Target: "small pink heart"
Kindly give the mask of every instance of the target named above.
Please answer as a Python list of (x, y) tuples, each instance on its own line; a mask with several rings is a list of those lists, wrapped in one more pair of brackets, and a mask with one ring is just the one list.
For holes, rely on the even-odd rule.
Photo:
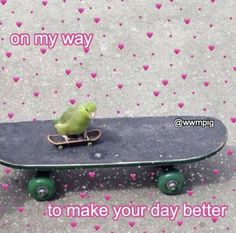
[(143, 68), (146, 72), (149, 68), (149, 65), (145, 64), (147, 65), (143, 65)]
[(24, 211), (24, 207), (18, 207), (17, 210), (21, 213)]
[(12, 119), (14, 115), (14, 113), (13, 112), (9, 112), (8, 115), (9, 118)]
[(177, 223), (180, 227), (183, 223), (183, 221), (177, 221)]
[(84, 192), (82, 192), (79, 194), (81, 199), (84, 199), (86, 195)]
[(16, 22), (17, 27), (21, 28), (19, 27), (21, 27), (23, 23), (19, 21)]
[(157, 9), (159, 10), (162, 6), (162, 4), (161, 3), (157, 3), (156, 6)]
[(83, 14), (82, 13), (84, 12), (84, 8), (78, 8), (79, 13)]
[(131, 228), (134, 227), (135, 223), (134, 221), (129, 221), (128, 223)]
[(1, 0), (1, 4), (4, 5), (7, 3), (7, 0)]
[(118, 47), (121, 51), (125, 46), (124, 43), (118, 43)]
[(174, 53), (178, 55), (180, 51), (180, 49), (176, 48), (174, 49)]
[(39, 92), (37, 91), (35, 91), (34, 94), (35, 97), (38, 97), (39, 96)]
[(210, 84), (209, 83), (208, 81), (205, 81), (204, 84), (206, 87)]
[(69, 101), (72, 105), (75, 104), (76, 100), (72, 98), (70, 99), (69, 100)]
[(89, 52), (89, 48), (83, 48), (84, 52), (87, 54)]
[(182, 79), (184, 79), (184, 81), (187, 77), (187, 75), (188, 74), (185, 73), (181, 74)]
[(187, 26), (190, 22), (191, 21), (190, 18), (185, 18), (184, 21), (186, 25), (187, 23)]
[(92, 78), (96, 78), (97, 74), (96, 72), (92, 72), (91, 74)]
[(178, 104), (179, 108), (183, 108), (184, 104), (183, 102), (179, 102)]
[(4, 170), (5, 173), (8, 174), (12, 171), (12, 169), (8, 167), (7, 166)]
[(191, 196), (193, 195), (193, 191), (189, 190), (188, 189), (187, 193), (190, 197)]
[(219, 170), (217, 169), (213, 169), (212, 173), (213, 171), (213, 174), (218, 175), (219, 174)]
[(121, 89), (123, 88), (123, 84), (122, 83), (118, 83), (117, 86), (120, 90)]
[(13, 77), (14, 82), (18, 82), (19, 81), (19, 77), (18, 76), (14, 76), (16, 77)]
[(104, 196), (107, 201), (110, 200), (111, 196), (109, 194), (105, 194), (105, 196)]
[(13, 52), (8, 51), (5, 53), (8, 58), (11, 57), (12, 53)]
[(168, 83), (168, 80), (162, 80), (162, 83), (165, 87)]
[(4, 182), (1, 186), (4, 191), (7, 191), (9, 189), (9, 185), (5, 183)]
[(208, 48), (211, 52), (212, 51), (215, 49), (215, 45), (210, 44), (209, 46), (208, 44)]
[(214, 223), (217, 222), (218, 218), (214, 216), (215, 217), (211, 217), (211, 219)]
[(42, 4), (45, 6), (46, 6), (48, 2), (46, 0), (42, 0)]
[(65, 72), (67, 75), (70, 75), (71, 71), (70, 69), (66, 69)]
[(230, 119), (232, 123), (236, 123), (236, 117), (231, 117)]
[(99, 224), (95, 224), (94, 227), (94, 228), (97, 232), (100, 228), (100, 225)]
[(146, 34), (148, 38), (151, 38), (153, 36), (153, 32), (147, 32)]
[(232, 149), (228, 149), (227, 151), (227, 155), (230, 156), (233, 154), (233, 150)]
[(89, 172), (88, 174), (90, 178), (95, 178), (96, 175), (95, 172)]
[(83, 82), (80, 81), (76, 82), (76, 85), (79, 90), (82, 86), (82, 83)]
[(153, 92), (154, 96), (156, 96), (157, 97), (160, 93), (158, 90), (154, 90)]
[(77, 226), (77, 222), (75, 221), (71, 221), (73, 222), (70, 222), (71, 227), (75, 228)]
[(97, 16), (95, 17), (94, 18), (95, 23), (98, 23), (100, 21), (100, 17)]
[(135, 173), (131, 173), (130, 176), (131, 179), (134, 180), (135, 180), (137, 175)]
[(45, 48), (40, 48), (41, 53), (44, 54), (46, 53), (47, 49)]
[(209, 0), (213, 3), (216, 1), (214, 0)]
[(236, 66), (233, 66), (233, 69), (236, 73)]

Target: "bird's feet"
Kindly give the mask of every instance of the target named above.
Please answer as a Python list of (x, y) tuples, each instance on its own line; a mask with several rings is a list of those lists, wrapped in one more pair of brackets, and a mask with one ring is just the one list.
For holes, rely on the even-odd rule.
[(87, 132), (88, 131), (84, 131), (83, 136), (85, 139), (89, 140), (89, 138)]
[(65, 140), (68, 144), (70, 140), (70, 139), (67, 135), (62, 135), (62, 136)]

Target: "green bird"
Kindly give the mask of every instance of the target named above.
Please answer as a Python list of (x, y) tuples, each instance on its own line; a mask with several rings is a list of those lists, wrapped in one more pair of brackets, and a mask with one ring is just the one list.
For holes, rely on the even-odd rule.
[(54, 120), (54, 125), (58, 133), (64, 137), (67, 142), (70, 140), (68, 136), (71, 135), (78, 135), (83, 133), (84, 137), (88, 139), (87, 131), (86, 130), (90, 122), (94, 117), (97, 110), (97, 109), (96, 105), (92, 102), (86, 102), (85, 104), (81, 105), (76, 105), (78, 106), (68, 108), (62, 115), (59, 119)]

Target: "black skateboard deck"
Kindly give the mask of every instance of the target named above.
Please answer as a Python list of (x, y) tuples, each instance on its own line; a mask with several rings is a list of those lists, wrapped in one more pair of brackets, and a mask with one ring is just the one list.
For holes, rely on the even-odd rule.
[(101, 130), (99, 129), (89, 129), (91, 130), (87, 130), (87, 133), (88, 139), (83, 136), (82, 134), (80, 135), (74, 135), (68, 136), (69, 140), (67, 142), (65, 138), (60, 135), (56, 134), (50, 135), (47, 136), (48, 141), (52, 144), (56, 146), (60, 146), (73, 144), (77, 144), (79, 145), (83, 143), (96, 142), (101, 136)]
[(43, 170), (64, 169), (83, 167), (94, 167), (138, 165), (174, 165), (180, 163), (189, 163), (198, 161), (204, 159), (213, 155), (221, 149), (225, 144), (227, 140), (227, 130), (224, 124), (219, 120), (215, 118), (210, 118), (214, 123), (214, 127), (189, 126), (177, 127), (174, 124), (176, 118), (188, 119), (192, 120), (207, 119), (205, 116), (170, 116), (166, 117), (151, 117), (129, 118), (112, 118), (94, 119), (94, 127), (99, 128), (103, 134), (94, 146), (68, 146), (65, 150), (60, 150), (48, 142), (47, 136), (55, 132), (52, 121), (21, 122), (15, 123), (0, 123), (0, 162), (4, 165), (16, 168), (29, 169), (43, 171)]

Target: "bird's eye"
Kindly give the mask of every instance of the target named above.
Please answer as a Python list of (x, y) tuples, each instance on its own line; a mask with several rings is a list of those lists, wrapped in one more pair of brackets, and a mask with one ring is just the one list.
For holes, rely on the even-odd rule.
[(88, 112), (90, 111), (86, 108), (84, 109)]

